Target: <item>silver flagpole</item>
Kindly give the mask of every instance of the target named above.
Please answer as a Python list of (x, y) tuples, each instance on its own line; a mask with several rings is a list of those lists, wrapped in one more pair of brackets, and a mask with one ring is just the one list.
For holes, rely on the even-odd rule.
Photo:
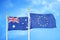
[(8, 13), (6, 11), (6, 40), (8, 40)]
[(28, 8), (28, 40), (30, 40), (30, 8)]

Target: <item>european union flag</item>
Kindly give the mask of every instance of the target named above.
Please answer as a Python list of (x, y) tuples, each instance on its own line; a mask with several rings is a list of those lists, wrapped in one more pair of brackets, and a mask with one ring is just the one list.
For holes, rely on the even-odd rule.
[(55, 28), (56, 26), (56, 21), (53, 15), (54, 14), (35, 14), (31, 13), (30, 16), (31, 21), (30, 19), (31, 23), (30, 27), (31, 25), (31, 28)]
[(27, 30), (28, 28), (28, 17), (8, 17), (8, 30)]

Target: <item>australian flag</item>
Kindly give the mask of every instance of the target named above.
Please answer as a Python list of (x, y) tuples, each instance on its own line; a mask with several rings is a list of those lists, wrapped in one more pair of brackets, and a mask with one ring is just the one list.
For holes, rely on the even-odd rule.
[(31, 25), (30, 23), (31, 28), (56, 28), (56, 21), (53, 15), (54, 14), (36, 14), (30, 13), (30, 17)]
[(28, 28), (28, 17), (8, 17), (8, 30), (27, 30)]

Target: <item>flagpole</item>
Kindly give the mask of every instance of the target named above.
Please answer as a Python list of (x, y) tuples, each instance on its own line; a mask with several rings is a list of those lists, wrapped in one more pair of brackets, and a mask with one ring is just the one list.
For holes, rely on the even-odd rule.
[(6, 11), (6, 40), (8, 40), (8, 13)]
[(28, 8), (28, 40), (30, 40), (30, 8)]

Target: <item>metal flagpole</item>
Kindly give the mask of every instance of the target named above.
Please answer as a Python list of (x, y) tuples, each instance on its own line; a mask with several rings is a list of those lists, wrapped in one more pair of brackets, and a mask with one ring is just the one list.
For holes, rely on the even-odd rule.
[(28, 40), (30, 40), (30, 8), (28, 8)]
[(8, 40), (8, 13), (6, 11), (6, 40)]

